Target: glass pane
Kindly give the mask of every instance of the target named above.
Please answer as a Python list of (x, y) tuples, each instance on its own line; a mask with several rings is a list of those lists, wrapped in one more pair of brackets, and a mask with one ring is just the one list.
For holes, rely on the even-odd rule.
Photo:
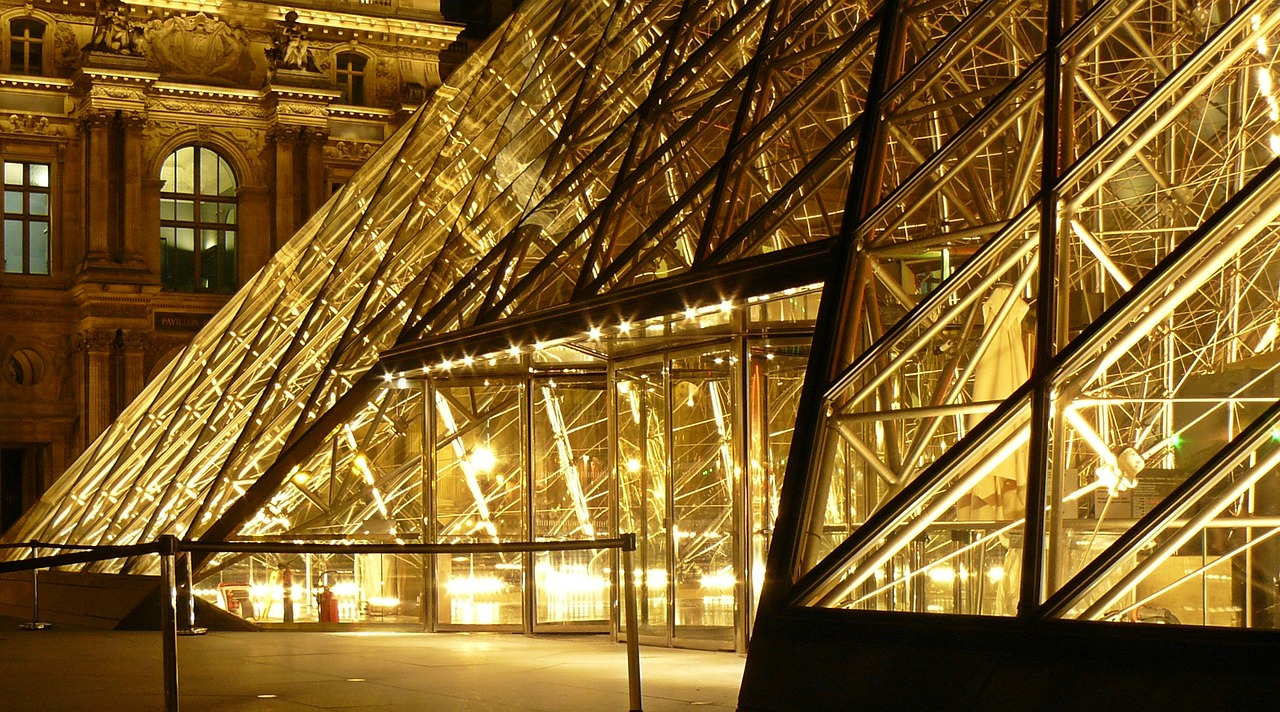
[(237, 211), (236, 204), (220, 204), (220, 221), (225, 224), (230, 225), (235, 225), (237, 221), (236, 215)]
[(35, 187), (41, 187), (46, 188), (50, 186), (50, 167), (46, 164), (33, 163), (28, 165), (29, 171), (28, 185)]
[(6, 220), (5, 225), (4, 250), (5, 268), (5, 273), (24, 273), (23, 225), (22, 221)]
[(195, 235), (193, 230), (185, 228), (178, 228), (175, 233), (176, 239), (176, 249), (174, 255), (175, 288), (182, 291), (192, 291), (196, 288), (195, 275)]
[(220, 286), (223, 291), (233, 291), (238, 285), (236, 263), (236, 236), (234, 232), (225, 232), (223, 236), (223, 247), (219, 280)]
[(730, 385), (731, 356), (727, 350), (717, 350), (673, 359), (671, 365), (671, 419), (672, 447), (675, 621), (676, 636), (732, 643), (737, 575), (734, 564), (733, 505), (738, 471), (733, 454), (733, 420), (736, 409)]
[(200, 222), (205, 223), (214, 223), (219, 222), (219, 204), (212, 202), (202, 202), (200, 205)]
[(163, 199), (160, 202), (160, 214), (161, 220), (172, 220), (176, 219), (176, 208), (175, 201), (171, 200)]
[(175, 228), (169, 227), (161, 227), (160, 231), (161, 237), (161, 279), (164, 286), (172, 287), (175, 279), (174, 270)]
[(20, 214), (24, 213), (24, 203), (23, 199), (24, 193), (20, 191), (8, 190), (4, 194), (4, 212), (14, 214)]
[(190, 194), (195, 192), (195, 163), (196, 149), (192, 147), (184, 147), (177, 150), (174, 155), (174, 162), (173, 184), (164, 188), (177, 193)]
[(181, 200), (175, 201), (176, 211), (176, 219), (184, 221), (193, 221), (195, 212), (194, 202), (190, 201)]
[(439, 596), (438, 621), (441, 625), (513, 626), (522, 624), (522, 589), (523, 572), (518, 555), (489, 554), (468, 556), (437, 555), (437, 571)]
[(666, 403), (662, 361), (652, 361), (618, 369), (616, 382), (617, 414), (617, 454), (620, 531), (636, 533), (638, 544), (634, 565), (638, 599), (640, 633), (666, 637), (668, 624), (669, 582), (667, 558), (668, 546)]
[(778, 496), (787, 461), (809, 350), (807, 341), (753, 343), (750, 353), (747, 399), (747, 411), (749, 432), (747, 441), (750, 478), (750, 588), (752, 600), (748, 610), (754, 611), (763, 581), (766, 559), (777, 510)]
[[(568, 383), (559, 379), (539, 380), (532, 395), (534, 536), (538, 539), (563, 540), (609, 536), (608, 500), (610, 480), (608, 471), (606, 386), (602, 376), (589, 380)], [(607, 622), (609, 617), (611, 552), (601, 551), (539, 554), (535, 563), (537, 623)]]
[(217, 282), (218, 268), (218, 239), (217, 232), (213, 230), (201, 230), (200, 262), (200, 274), (201, 280), (200, 289), (205, 290), (216, 290), (219, 286)]
[(218, 165), (221, 160), (215, 152), (206, 148), (200, 148), (200, 194), (213, 196), (219, 194), (218, 181)]
[(237, 186), (234, 174), (228, 162), (219, 157), (218, 160), (218, 179), (219, 191), (218, 195), (225, 197), (232, 197), (235, 195)]
[(12, 162), (4, 162), (4, 183), (7, 185), (24, 185), (23, 174), (23, 164)]
[[(516, 382), (440, 388), (435, 392), (436, 502), (436, 540), (446, 542), (522, 540), (526, 537), (523, 448), (525, 427), (522, 419), (523, 387)], [(516, 554), (437, 557), (437, 576), (441, 598), (437, 614), (442, 625), (518, 625), (523, 619), (523, 555)]]
[(35, 215), (42, 216), (49, 215), (49, 194), (34, 192), (29, 194), (29, 211), (31, 215)]
[(29, 245), (30, 255), (29, 274), (49, 274), (49, 244), (48, 223), (40, 222), (34, 222), (29, 225)]
[(160, 169), (161, 192), (175, 192), (177, 189), (177, 167), (178, 163), (177, 158), (178, 154), (176, 152), (167, 156)]

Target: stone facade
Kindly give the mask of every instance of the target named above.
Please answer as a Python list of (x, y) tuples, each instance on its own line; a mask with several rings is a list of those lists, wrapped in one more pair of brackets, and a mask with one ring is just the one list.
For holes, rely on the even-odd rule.
[[(73, 6), (44, 0), (22, 3), (0, 0), (0, 156), (7, 166), (5, 265), (0, 278), (0, 529), (11, 523), (157, 374), (205, 321), (231, 298), (236, 284), (247, 280), (441, 83), (440, 56), (456, 54), (461, 26), (444, 20), (437, 1), (303, 2), (287, 7), (251, 2), (91, 2)], [(216, 290), (170, 288), (163, 278), (162, 217), (162, 165), (184, 146), (211, 149), (232, 172), (235, 222), (225, 268), (231, 279)], [(192, 242), (191, 260), (205, 259)]]

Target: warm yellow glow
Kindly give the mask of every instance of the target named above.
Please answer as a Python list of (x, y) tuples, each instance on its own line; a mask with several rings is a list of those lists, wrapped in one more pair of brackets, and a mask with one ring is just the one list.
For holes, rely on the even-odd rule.
[(473, 469), (480, 473), (488, 473), (492, 471), (496, 465), (496, 457), (493, 451), (486, 445), (480, 445), (473, 450), (470, 456), (469, 461)]
[(928, 570), (928, 577), (932, 582), (940, 584), (950, 584), (954, 582), (956, 578), (956, 572), (949, 566), (936, 566)]
[(731, 569), (727, 567), (711, 574), (705, 574), (700, 577), (700, 586), (704, 589), (732, 589), (736, 583), (736, 579)]
[(506, 586), (499, 578), (480, 576), (468, 577), (451, 578), (446, 585), (447, 592), (453, 596), (472, 596), (498, 593)]
[(637, 458), (629, 458), (626, 462), (626, 468), (629, 473), (638, 473), (641, 468), (641, 461)]

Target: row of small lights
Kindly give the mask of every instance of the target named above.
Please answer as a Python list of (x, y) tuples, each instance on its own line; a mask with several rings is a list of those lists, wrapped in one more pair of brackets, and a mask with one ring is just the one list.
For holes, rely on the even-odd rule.
[[(457, 366), (470, 367), (481, 361), (493, 367), (502, 358), (518, 358), (527, 352), (541, 352), (574, 339), (568, 338), (548, 342), (536, 341), (531, 348), (514, 344), (505, 350), (488, 353), (478, 357), (467, 355), (458, 360), (444, 359), (434, 366), (428, 365), (421, 368), (420, 373), (424, 375), (433, 371), (448, 372)], [(614, 327), (591, 326), (585, 334), (587, 341), (598, 342), (607, 335), (628, 336), (637, 328), (631, 320), (622, 320)], [(734, 310), (734, 304), (728, 300), (723, 300), (717, 305), (701, 307), (689, 307), (682, 313), (686, 319), (692, 320), (714, 314), (729, 314)], [(404, 380), (405, 374), (384, 373), (384, 381), (389, 383), (397, 380)]]
[[(429, 364), (422, 367), (418, 373), (425, 375), (433, 371), (448, 372), (458, 366), (469, 368), (482, 361), (490, 366), (496, 365), (499, 359), (520, 357), (527, 352), (542, 352), (548, 348), (572, 341), (571, 337), (548, 342), (536, 341), (531, 347), (513, 344), (503, 351), (497, 351), (478, 356), (466, 355), (457, 360), (444, 359), (434, 366)], [(717, 314), (730, 314), (736, 307), (731, 300), (725, 299), (716, 304), (698, 307), (688, 306), (682, 313), (686, 321)], [(636, 328), (632, 321), (623, 319), (615, 327), (591, 326), (584, 335), (588, 342), (598, 342), (608, 334), (626, 337)], [(812, 290), (813, 286), (783, 289), (779, 294), (758, 295), (747, 300), (748, 306), (781, 297), (787, 297)], [(387, 372), (383, 377), (386, 383), (399, 381), (401, 386), (405, 384), (406, 373), (394, 374)], [(649, 323), (660, 323), (669, 317), (659, 317)]]

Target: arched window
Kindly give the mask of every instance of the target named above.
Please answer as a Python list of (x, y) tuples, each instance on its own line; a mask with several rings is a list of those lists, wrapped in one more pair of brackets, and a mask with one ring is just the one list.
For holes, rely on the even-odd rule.
[(348, 52), (337, 55), (335, 62), (335, 78), (337, 87), (342, 93), (341, 102), (345, 104), (364, 105), (364, 85), (365, 69), (367, 58), (360, 54)]
[(184, 145), (166, 158), (161, 167), (161, 277), (163, 287), (167, 290), (230, 293), (238, 287), (236, 263), (237, 211), (237, 183), (230, 164), (211, 148)]
[(45, 31), (45, 24), (37, 20), (26, 18), (10, 19), (9, 26), (9, 59), (8, 72), (18, 74), (39, 75), (43, 73), (43, 39)]

